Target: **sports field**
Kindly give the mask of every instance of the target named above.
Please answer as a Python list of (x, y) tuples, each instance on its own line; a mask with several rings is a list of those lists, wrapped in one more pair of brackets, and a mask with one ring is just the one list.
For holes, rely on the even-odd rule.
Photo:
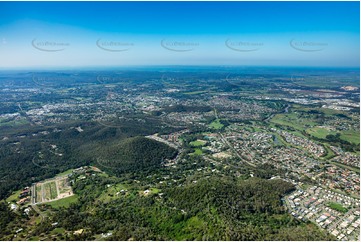
[(218, 129), (222, 129), (224, 126), (220, 121), (220, 119), (218, 119), (214, 120), (211, 124), (208, 125), (210, 128), (218, 130)]
[(190, 145), (194, 147), (197, 147), (202, 146), (206, 144), (206, 141), (202, 140), (198, 140), (190, 142)]

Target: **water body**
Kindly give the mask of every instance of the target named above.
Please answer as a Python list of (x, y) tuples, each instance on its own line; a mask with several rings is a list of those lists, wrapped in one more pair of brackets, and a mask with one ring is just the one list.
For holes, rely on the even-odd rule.
[(281, 143), (276, 135), (273, 135), (273, 140), (274, 144), (279, 145), (283, 144)]

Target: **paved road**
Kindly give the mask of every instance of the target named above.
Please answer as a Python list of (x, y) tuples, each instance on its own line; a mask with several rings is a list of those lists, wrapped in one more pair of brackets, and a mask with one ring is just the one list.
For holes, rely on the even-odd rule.
[(38, 208), (36, 204), (33, 204), (31, 205), (34, 211), (40, 215), (38, 216), (41, 216), (42, 221), (46, 218), (46, 214), (43, 212), (41, 212), (39, 208)]
[(244, 162), (253, 167), (257, 167), (256, 165), (250, 162), (244, 157), (240, 155), (228, 141), (224, 138), (223, 134), (219, 133), (218, 133), (221, 137), (221, 141), (229, 147), (233, 152), (234, 153), (236, 154), (239, 159), (241, 159), (242, 162)]
[[(253, 167), (257, 167), (256, 165), (250, 162), (244, 157), (239, 154), (230, 143), (226, 140), (221, 132), (218, 132), (218, 133), (220, 136), (221, 137), (221, 141), (229, 147), (232, 151), (241, 161), (242, 162), (244, 162)], [(219, 120), (218, 114), (216, 109), (214, 109), (214, 114), (217, 120), (218, 118)]]
[(355, 209), (350, 209), (348, 212), (338, 218), (337, 221), (336, 221), (329, 226), (329, 230), (333, 230), (335, 228), (340, 224), (345, 221), (345, 219), (355, 212), (357, 210)]
[(36, 199), (36, 188), (35, 184), (36, 183), (32, 184), (31, 189), (31, 201), (30, 199), (31, 204), (34, 204)]

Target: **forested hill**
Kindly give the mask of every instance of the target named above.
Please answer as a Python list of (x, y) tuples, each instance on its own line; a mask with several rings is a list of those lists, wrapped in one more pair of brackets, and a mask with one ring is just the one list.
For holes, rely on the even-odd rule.
[[(138, 169), (154, 167), (159, 164), (162, 160), (174, 157), (178, 151), (161, 143), (141, 137), (160, 132), (160, 123), (153, 120), (145, 122), (129, 121), (123, 121), (118, 127), (109, 127), (96, 122), (68, 121), (56, 126), (21, 126), (11, 129), (1, 126), (0, 133), (9, 138), (0, 140), (0, 199), (7, 197), (14, 191), (35, 182), (52, 177), (59, 173), (69, 169), (96, 163), (100, 168), (108, 171), (116, 169), (115, 175), (125, 171), (134, 171)], [(78, 131), (75, 127), (82, 127), (82, 132)], [(54, 144), (57, 148), (51, 148)], [(99, 165), (96, 160), (100, 161)]]
[[(316, 225), (309, 223), (303, 223), (295, 219), (286, 212), (281, 200), (284, 194), (294, 189), (293, 185), (281, 180), (266, 180), (258, 178), (252, 178), (245, 180), (235, 179), (219, 176), (212, 176), (200, 179), (195, 183), (189, 180), (183, 186), (164, 188), (161, 192), (153, 190), (146, 196), (143, 192), (146, 187), (136, 183), (126, 183), (127, 191), (122, 195), (110, 197), (103, 195), (110, 192), (103, 189), (108, 183), (115, 187), (119, 178), (99, 176), (90, 176), (86, 179), (78, 180), (74, 186), (75, 192), (79, 197), (79, 202), (67, 208), (55, 212), (53, 217), (65, 231), (72, 231), (84, 228), (87, 232), (79, 236), (74, 236), (72, 232), (63, 233), (60, 237), (65, 240), (95, 240), (95, 236), (110, 230), (114, 232), (108, 240), (253, 240), (284, 240), (288, 241), (303, 240), (332, 240), (336, 239), (319, 230)], [(42, 225), (47, 234), (53, 229), (50, 220)], [(107, 198), (107, 203), (101, 203), (103, 198)]]
[(331, 240), (334, 239), (321, 232), (313, 225), (301, 224), (290, 216), (286, 211), (282, 203), (282, 197), (295, 189), (292, 184), (281, 180), (266, 180), (258, 178), (251, 178), (247, 180), (232, 179), (221, 177), (213, 176), (185, 186), (173, 188), (168, 191), (168, 198), (170, 203), (175, 207), (184, 211), (184, 218), (197, 219), (208, 225), (204, 231), (197, 231), (196, 233), (199, 237), (190, 239), (225, 240), (324, 240)]
[[(175, 201), (177, 207), (183, 207), (191, 213), (197, 213), (198, 210), (210, 205), (215, 207), (221, 214), (227, 218), (240, 219), (244, 214), (255, 213), (264, 213), (275, 214), (285, 212), (281, 202), (281, 197), (294, 190), (294, 186), (290, 183), (280, 180), (268, 180), (253, 178), (241, 182), (236, 180), (223, 178), (217, 179), (215, 176), (210, 179), (204, 179), (195, 184), (191, 184), (185, 187), (179, 187), (175, 188), (170, 191), (170, 198)], [(197, 207), (193, 205), (197, 203)]]
[(177, 150), (167, 145), (157, 141), (142, 137), (133, 137), (122, 140), (113, 142), (104, 146), (97, 147), (97, 162), (105, 169), (117, 175), (128, 172), (151, 170), (160, 166), (163, 160), (175, 158), (177, 154)]

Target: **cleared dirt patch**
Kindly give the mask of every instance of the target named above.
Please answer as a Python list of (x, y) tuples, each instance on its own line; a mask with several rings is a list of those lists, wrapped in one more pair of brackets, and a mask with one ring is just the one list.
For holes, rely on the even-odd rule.
[(55, 201), (64, 198), (74, 195), (67, 176), (63, 176), (65, 177), (57, 177), (52, 179), (37, 183), (35, 186), (35, 191), (36, 194), (35, 199), (35, 204)]

